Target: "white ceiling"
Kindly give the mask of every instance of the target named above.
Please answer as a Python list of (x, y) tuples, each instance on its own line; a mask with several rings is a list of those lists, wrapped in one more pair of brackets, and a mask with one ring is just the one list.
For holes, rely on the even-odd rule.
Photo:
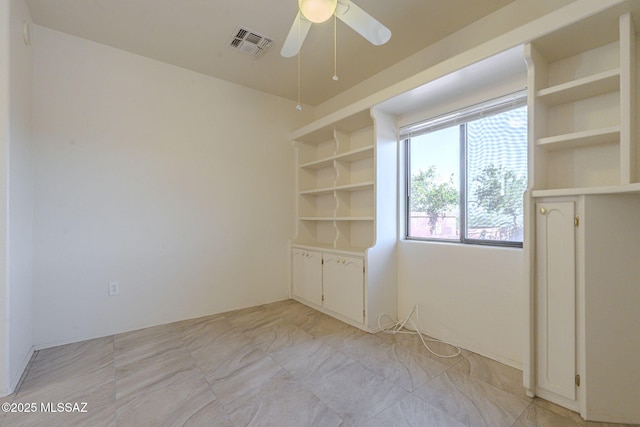
[[(297, 13), (297, 0), (26, 0), (35, 23), (53, 29), (276, 95), (295, 100), (297, 96), (297, 57), (283, 59), (279, 52)], [(373, 46), (344, 24), (338, 20), (338, 81), (333, 81), (333, 20), (320, 24), (314, 24), (301, 50), (301, 101), (306, 104), (317, 105), (454, 32), (506, 5), (513, 0), (355, 0), (356, 4), (392, 30), (392, 39), (385, 46)], [(226, 47), (237, 26), (244, 26), (275, 41), (259, 59)]]

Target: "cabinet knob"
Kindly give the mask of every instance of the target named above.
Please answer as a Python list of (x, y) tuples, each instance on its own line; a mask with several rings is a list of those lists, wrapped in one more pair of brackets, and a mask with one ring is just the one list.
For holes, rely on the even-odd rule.
[(543, 207), (541, 209), (540, 207), (540, 212), (543, 216), (544, 215), (547, 213), (547, 209)]

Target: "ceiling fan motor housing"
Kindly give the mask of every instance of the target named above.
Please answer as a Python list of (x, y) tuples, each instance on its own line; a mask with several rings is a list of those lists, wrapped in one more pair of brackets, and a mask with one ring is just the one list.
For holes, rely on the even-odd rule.
[(327, 21), (335, 12), (337, 5), (337, 0), (299, 0), (299, 8), (305, 18), (314, 23), (319, 23)]

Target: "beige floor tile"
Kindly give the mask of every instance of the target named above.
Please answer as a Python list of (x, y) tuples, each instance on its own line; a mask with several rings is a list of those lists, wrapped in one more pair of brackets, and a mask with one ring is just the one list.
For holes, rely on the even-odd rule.
[(224, 316), (229, 320), (233, 327), (242, 330), (248, 330), (267, 326), (280, 320), (279, 316), (272, 311), (268, 310), (265, 310), (263, 306), (251, 308), (240, 310)]
[(115, 370), (112, 364), (101, 369), (77, 376), (62, 377), (56, 376), (56, 380), (38, 381), (27, 379), (16, 395), (14, 402), (33, 402), (37, 403), (58, 402), (66, 403), (87, 402), (88, 409), (93, 410), (105, 406), (112, 405), (115, 401), (115, 384), (114, 380)]
[(30, 367), (25, 383), (49, 383), (75, 376), (79, 376), (100, 370), (105, 367), (113, 364), (113, 337), (105, 337), (56, 347), (38, 351)]
[(485, 426), (489, 427), (510, 426), (525, 410), (529, 406), (530, 402), (455, 370), (449, 369), (414, 392), (415, 395), (467, 425), (474, 426)]
[(320, 317), (325, 315), (307, 306), (294, 301), (293, 303), (284, 310), (278, 314), (281, 319), (290, 324), (297, 327), (300, 327), (311, 324)]
[(373, 335), (361, 332), (348, 338), (343, 338), (338, 335), (336, 341), (331, 341), (335, 347), (353, 359), (358, 361), (368, 368), (381, 375), (407, 391), (412, 391), (446, 370), (447, 366), (426, 356), (423, 352), (416, 352), (392, 342)]
[(389, 381), (359, 363), (349, 359), (341, 360), (341, 355), (334, 355), (319, 365), (317, 370), (310, 374), (304, 383), (314, 394), (324, 402), (343, 419), (348, 422), (355, 424), (362, 422), (406, 396), (406, 392)]
[(346, 426), (346, 423), (311, 392), (301, 385), (289, 379), (286, 387), (273, 387), (276, 391), (257, 395), (241, 406), (237, 406), (230, 410), (229, 416), (236, 426), (271, 426), (275, 427), (288, 426), (303, 426), (307, 427), (320, 426)]
[(210, 385), (216, 396), (225, 406), (228, 410), (242, 406), (263, 393), (273, 393), (280, 387), (285, 387), (291, 382), (291, 376), (278, 364), (268, 356), (264, 355), (263, 357), (232, 372), (228, 376), (212, 381), (208, 379)]
[(427, 341), (430, 337), (422, 335), (431, 350), (437, 354), (434, 354), (426, 348), (417, 334), (400, 333), (396, 334), (389, 334), (382, 332), (376, 334), (379, 338), (390, 341), (400, 347), (403, 347), (437, 361), (447, 366), (452, 366), (458, 363), (472, 353), (468, 351), (460, 348), (460, 355), (453, 357), (440, 357), (437, 355), (450, 356), (455, 355), (457, 351), (455, 347), (446, 343), (435, 341)]
[(421, 399), (413, 395), (409, 395), (397, 402), (373, 417), (361, 424), (362, 427), (422, 427), (426, 426), (433, 427), (463, 427), (464, 424), (446, 414), (446, 413), (430, 405)]
[(328, 342), (333, 335), (344, 335), (344, 333), (352, 333), (356, 329), (347, 324), (329, 316), (319, 312), (315, 315), (308, 317), (307, 322), (299, 326), (301, 329), (315, 337), (322, 339)]
[(154, 426), (182, 426), (193, 417), (203, 417), (205, 412), (210, 418), (211, 424), (228, 422), (223, 408), (218, 404), (212, 404), (216, 400), (213, 393), (204, 379), (199, 374), (183, 378), (165, 387), (156, 389), (147, 393), (141, 393), (131, 396), (127, 399), (117, 400), (117, 425), (123, 427)]
[(182, 322), (177, 328), (181, 336), (183, 341), (188, 348), (192, 349), (204, 344), (212, 343), (220, 337), (234, 330), (230, 322), (223, 316), (214, 316), (210, 317), (197, 319), (193, 321)]
[(314, 337), (300, 329), (280, 319), (276, 322), (264, 327), (248, 330), (243, 333), (252, 340), (253, 344), (266, 353), (272, 353), (293, 345), (297, 343), (303, 343), (314, 339)]
[(317, 372), (328, 371), (340, 367), (352, 361), (347, 356), (320, 340), (315, 338), (315, 340), (304, 343), (291, 346), (271, 354), (271, 357), (299, 381), (303, 383), (314, 381), (314, 376)]
[(163, 357), (172, 352), (181, 352), (184, 346), (177, 329), (173, 324), (153, 327), (116, 335), (114, 337), (114, 362), (116, 367), (120, 367), (145, 360), (151, 361)]
[[(2, 425), (11, 426), (73, 426), (109, 426), (115, 424), (115, 394), (114, 369), (112, 365), (102, 369), (82, 375), (63, 378), (58, 378), (54, 381), (40, 382), (26, 382), (15, 397), (15, 402), (36, 404), (37, 413), (8, 414)], [(58, 403), (71, 404), (72, 412), (58, 411)], [(47, 413), (42, 406), (50, 408)], [(56, 409), (56, 412), (51, 411), (52, 407)], [(83, 410), (87, 412), (79, 412), (75, 410)]]
[(173, 325), (175, 325), (176, 329), (180, 331), (184, 330), (196, 325), (205, 323), (219, 319), (225, 318), (225, 313), (218, 313), (214, 314), (190, 319), (174, 322)]
[(264, 358), (266, 355), (256, 344), (242, 333), (236, 330), (231, 330), (224, 335), (212, 341), (203, 338), (193, 342), (189, 346), (190, 351), (198, 366), (204, 374), (211, 385), (232, 375), (239, 370), (251, 364)]
[(584, 424), (562, 416), (541, 406), (532, 403), (527, 409), (516, 421), (513, 425), (513, 427), (582, 427)]
[(472, 354), (452, 367), (453, 369), (469, 375), (474, 378), (516, 395), (525, 399), (529, 399), (526, 395), (523, 383), (523, 378), (522, 371), (477, 354)]
[(359, 354), (366, 353), (373, 348), (377, 347), (381, 342), (380, 338), (332, 318), (328, 317), (319, 321), (315, 328), (311, 329), (312, 333), (315, 333), (317, 337), (330, 345), (346, 354)]
[(0, 403), (9, 403), (13, 401), (15, 397), (15, 392), (9, 395), (4, 397), (0, 397)]
[(270, 313), (274, 314), (279, 317), (281, 317), (281, 314), (289, 310), (293, 307), (301, 305), (294, 300), (288, 299), (286, 300), (279, 301), (259, 306), (265, 313)]
[(229, 419), (223, 406), (218, 400), (214, 400), (194, 413), (181, 424), (176, 422), (175, 426), (186, 427), (235, 427), (231, 420)]
[[(35, 354), (18, 391), (0, 402), (87, 402), (87, 413), (0, 414), (0, 426), (74, 426), (180, 426), (189, 427), (212, 426), (392, 426), (508, 426), (619, 427), (623, 425), (585, 422), (575, 413), (540, 399), (524, 398), (521, 372), (467, 351), (452, 359), (441, 359), (429, 354), (416, 335), (369, 334), (294, 301), (281, 301), (275, 303), (43, 350)], [(431, 343), (433, 349), (442, 352), (452, 351), (442, 343)]]
[(197, 366), (195, 360), (185, 348), (172, 348), (160, 353), (154, 354), (148, 358), (140, 359), (117, 368), (115, 373), (116, 387), (116, 397), (119, 401), (139, 394), (148, 393), (168, 386), (178, 382), (187, 377), (195, 375), (203, 375)]
[(535, 398), (533, 403), (536, 405), (569, 420), (574, 423), (581, 426), (596, 427), (640, 427), (640, 424), (603, 423), (602, 422), (586, 421), (576, 412), (559, 406), (553, 403), (543, 399)]
[[(72, 343), (44, 349), (35, 352), (33, 361), (45, 361), (53, 366), (57, 364), (63, 363), (70, 358), (80, 358), (93, 354), (104, 355), (105, 347), (109, 347), (113, 345), (113, 336), (108, 336), (99, 338)], [(59, 365), (54, 368), (59, 368)]]

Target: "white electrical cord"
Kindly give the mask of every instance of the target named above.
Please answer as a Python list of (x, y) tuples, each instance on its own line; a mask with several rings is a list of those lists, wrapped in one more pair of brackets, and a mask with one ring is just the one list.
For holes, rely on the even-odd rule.
[[(394, 320), (390, 315), (383, 313), (378, 317), (378, 326), (381, 331), (385, 333), (394, 335), (397, 334), (417, 334), (422, 342), (422, 343), (427, 350), (434, 355), (441, 358), (453, 358), (458, 356), (461, 352), (460, 348), (451, 344), (445, 343), (439, 340), (430, 338), (424, 338), (423, 335), (411, 318), (415, 312), (417, 321), (419, 319), (418, 306), (416, 304), (409, 314), (401, 321)], [(441, 355), (432, 350), (427, 343), (427, 341), (434, 342), (439, 342), (451, 346), (456, 350), (454, 354), (448, 355)], [(381, 321), (383, 317), (387, 317), (393, 321), (392, 326), (384, 328), (381, 325)], [(405, 329), (405, 324), (410, 321), (414, 331)]]

